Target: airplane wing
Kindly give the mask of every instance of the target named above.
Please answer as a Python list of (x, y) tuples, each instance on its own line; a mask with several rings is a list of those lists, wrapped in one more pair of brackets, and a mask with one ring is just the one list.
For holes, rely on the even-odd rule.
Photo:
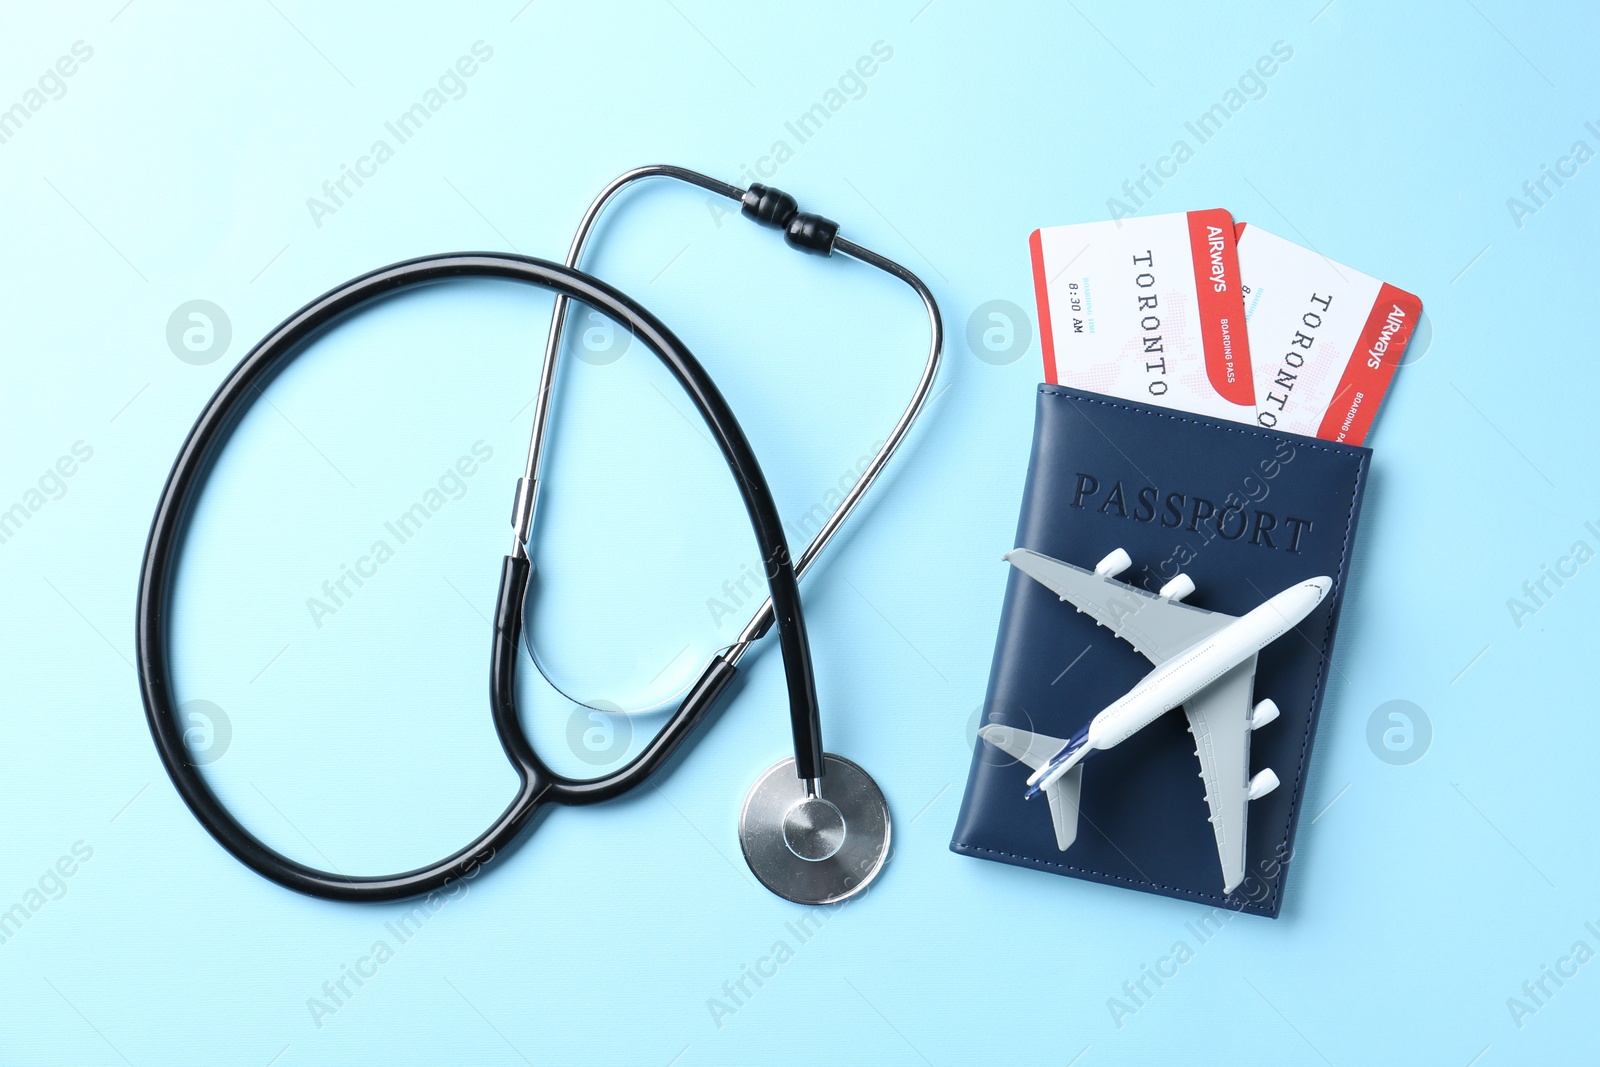
[(1246, 817), (1250, 797), (1249, 746), (1256, 657), (1252, 657), (1234, 667), (1185, 703), (1184, 708), (1195, 743), (1224, 879), (1224, 894), (1232, 891), (1244, 878)]
[(1119, 636), (1157, 665), (1234, 621), (1235, 616), (1205, 610), (1153, 594), (1113, 578), (1025, 549), (1018, 549), (1004, 555), (1007, 561)]
[[(1035, 770), (1044, 765), (1068, 742), (1063, 739), (991, 723), (978, 731), (981, 738)], [(1066, 851), (1076, 837), (1083, 767), (1079, 764), (1045, 789), (1059, 850)]]

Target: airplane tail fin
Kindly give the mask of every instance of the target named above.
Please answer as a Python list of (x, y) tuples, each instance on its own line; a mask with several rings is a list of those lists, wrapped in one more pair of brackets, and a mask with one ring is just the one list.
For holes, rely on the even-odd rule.
[(997, 724), (988, 724), (978, 731), (979, 735), (985, 741), (1035, 770), (1045, 766), (1051, 758), (1067, 744), (1066, 739)]
[[(1064, 739), (991, 723), (978, 731), (981, 738), (1035, 770), (1044, 767), (1068, 742)], [(1079, 763), (1045, 788), (1058, 848), (1064, 852), (1076, 838), (1083, 767)]]

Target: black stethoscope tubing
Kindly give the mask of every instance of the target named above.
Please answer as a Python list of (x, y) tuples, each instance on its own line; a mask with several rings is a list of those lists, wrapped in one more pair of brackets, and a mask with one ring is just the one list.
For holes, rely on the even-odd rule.
[[(520, 781), (516, 796), (494, 823), (469, 845), (434, 863), (394, 875), (348, 876), (312, 868), (273, 849), (245, 828), (218, 798), (189, 754), (173, 694), (168, 649), (171, 590), (188, 521), (214, 463), (237, 425), (266, 387), (315, 337), (349, 315), (383, 297), (434, 282), (477, 277), (506, 279), (545, 288), (599, 310), (632, 331), (666, 366), (702, 415), (738, 484), (762, 555), (780, 641), (793, 722), (817, 724), (820, 718), (796, 575), (780, 518), (758, 461), (729, 406), (694, 356), (654, 315), (619, 290), (577, 269), (536, 258), (497, 253), (462, 253), (419, 258), (385, 267), (345, 283), (305, 306), (268, 334), (224, 380), (187, 437), (168, 478), (152, 522), (138, 590), (136, 637), (141, 693), (158, 754), (187, 807), (212, 836), (244, 865), (284, 887), (321, 898), (350, 901), (394, 900), (432, 892), (466, 876), (511, 845), (545, 804), (581, 805), (610, 799), (641, 783), (674, 753), (731, 681), (738, 669), (725, 658), (716, 658), (684, 698), (670, 720), (629, 764), (595, 779), (571, 779), (551, 771), (537, 755), (520, 722), (514, 697), (522, 614), (531, 565), (525, 555), (505, 556), (496, 608), (490, 685), (493, 720), (499, 739)], [(820, 777), (820, 735), (813, 758)]]

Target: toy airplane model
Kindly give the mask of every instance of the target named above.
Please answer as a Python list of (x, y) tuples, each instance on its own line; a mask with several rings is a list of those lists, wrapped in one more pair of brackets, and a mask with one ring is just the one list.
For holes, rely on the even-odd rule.
[(1193, 581), (1181, 573), (1154, 594), (1114, 579), (1132, 564), (1127, 552), (1117, 548), (1091, 571), (1021, 548), (1002, 557), (1120, 637), (1156, 665), (1144, 679), (1067, 740), (993, 724), (983, 727), (979, 736), (1035, 770), (1028, 780), (1027, 798), (1047, 794), (1059, 849), (1065, 851), (1076, 838), (1083, 761), (1092, 751), (1112, 748), (1181, 704), (1193, 733), (1227, 894), (1244, 879), (1247, 803), (1271, 792), (1280, 782), (1271, 768), (1248, 778), (1250, 733), (1277, 718), (1280, 711), (1270, 698), (1252, 706), (1257, 654), (1303, 620), (1322, 600), (1332, 585), (1328, 577), (1316, 577), (1289, 587), (1242, 616), (1207, 611), (1180, 602), (1194, 590)]

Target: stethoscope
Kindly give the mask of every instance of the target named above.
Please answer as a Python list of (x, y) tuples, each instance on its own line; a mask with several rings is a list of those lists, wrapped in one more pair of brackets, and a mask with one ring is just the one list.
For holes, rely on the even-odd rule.
[[(884, 469), (924, 405), (939, 366), (943, 329), (937, 305), (924, 283), (901, 265), (838, 236), (835, 222), (800, 210), (792, 196), (760, 184), (743, 189), (681, 167), (650, 166), (628, 171), (606, 186), (582, 218), (564, 264), (504, 253), (461, 253), (422, 257), (387, 266), (344, 283), (298, 310), (257, 344), (221, 384), (191, 429), (169, 475), (154, 516), (142, 568), (137, 611), (138, 672), (149, 725), (165, 768), (192, 813), (219, 843), (253, 871), (292, 890), (337, 901), (386, 901), (428, 893), (470, 876), (508, 850), (547, 804), (583, 805), (612, 799), (641, 785), (671, 758), (734, 679), (740, 659), (776, 623), (786, 681), (795, 754), (764, 771), (746, 796), (739, 822), (740, 845), (755, 877), (778, 896), (808, 905), (836, 902), (859, 892), (878, 875), (890, 855), (891, 819), (882, 791), (859, 765), (824, 750), (817, 696), (798, 582)], [(490, 691), (494, 726), (520, 784), (510, 805), (475, 841), (435, 863), (392, 875), (348, 876), (311, 867), (274, 850), (246, 829), (217, 797), (190, 754), (173, 693), (168, 652), (170, 595), (188, 518), (233, 430), (276, 375), (325, 330), (376, 300), (437, 281), (490, 277), (538, 286), (556, 294), (536, 397), (530, 447), (513, 508), (514, 543), (503, 563), (493, 627)], [(662, 727), (630, 762), (594, 779), (573, 779), (552, 771), (535, 751), (517, 715), (515, 680), (532, 568), (529, 551), (563, 328), (569, 302), (575, 300), (623, 325), (665, 365), (703, 419), (739, 487), (762, 558), (769, 597), (731, 645), (713, 654)], [(743, 215), (784, 232), (790, 246), (825, 257), (839, 252), (903, 281), (920, 297), (929, 317), (931, 340), (926, 364), (910, 401), (880, 449), (798, 559), (792, 559), (776, 505), (755, 455), (728, 404), (693, 355), (655, 316), (621, 291), (576, 268), (594, 224), (610, 201), (632, 183), (651, 177), (671, 177), (740, 203)]]

